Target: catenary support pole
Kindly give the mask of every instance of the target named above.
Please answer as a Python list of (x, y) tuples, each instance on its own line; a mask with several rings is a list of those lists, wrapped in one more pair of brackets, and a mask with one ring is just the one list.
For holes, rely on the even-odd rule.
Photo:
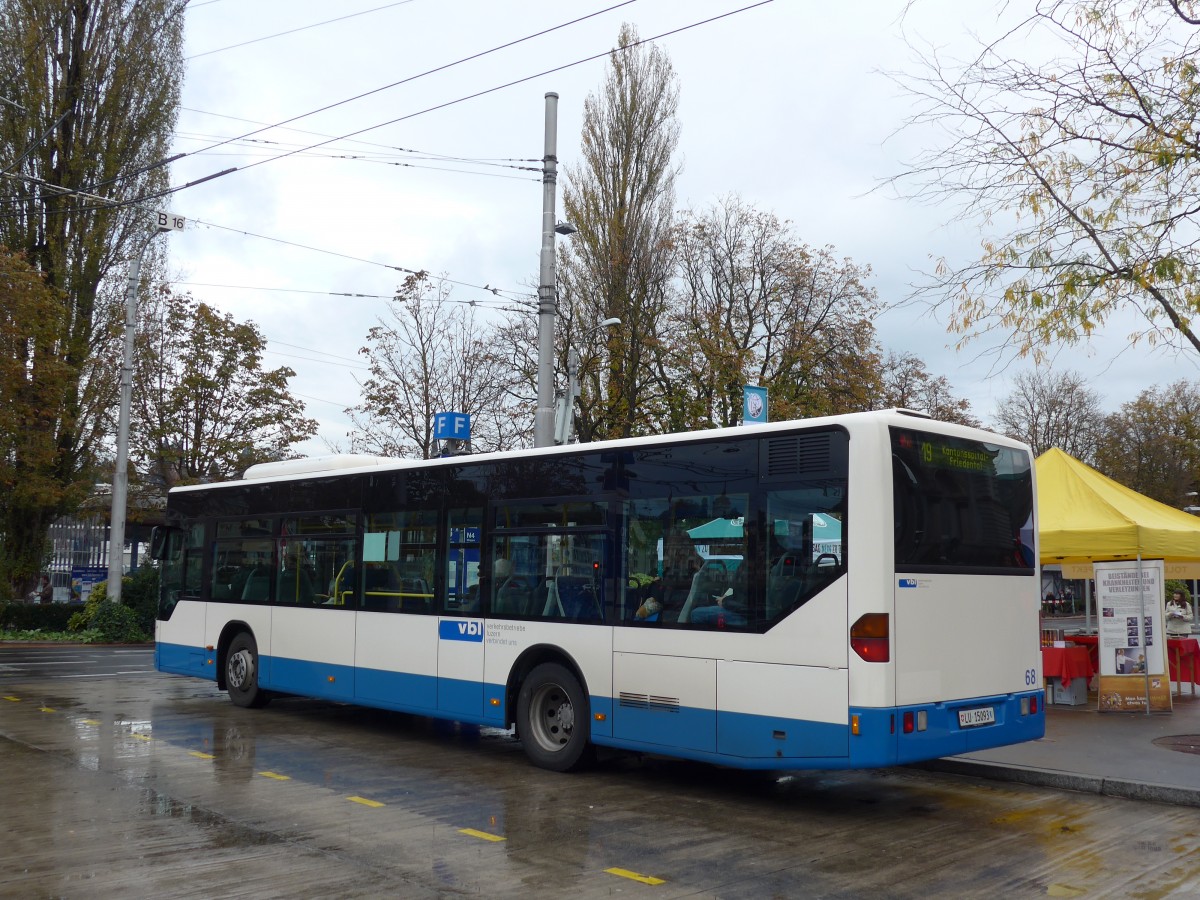
[(169, 228), (154, 227), (130, 262), (126, 290), (124, 352), (121, 373), (121, 386), (117, 441), (117, 455), (112, 487), (112, 500), (108, 549), (108, 569), (107, 598), (114, 602), (120, 602), (123, 571), (123, 561), (128, 492), (128, 457), (134, 350), (137, 318), (137, 293), (143, 256), (155, 236)]
[(538, 342), (537, 405), (534, 424), (534, 447), (544, 447), (553, 445), (555, 404), (554, 389), (554, 343), (556, 294), (555, 249), (557, 156), (556, 151), (557, 112), (558, 94), (549, 91), (545, 96), (545, 143), (543, 166), (543, 204), (538, 305)]

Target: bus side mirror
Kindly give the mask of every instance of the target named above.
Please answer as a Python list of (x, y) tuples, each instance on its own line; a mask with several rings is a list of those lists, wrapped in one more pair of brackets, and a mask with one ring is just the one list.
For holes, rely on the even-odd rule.
[(150, 550), (150, 558), (161, 561), (170, 558), (170, 538), (174, 529), (167, 526), (154, 526), (151, 531)]

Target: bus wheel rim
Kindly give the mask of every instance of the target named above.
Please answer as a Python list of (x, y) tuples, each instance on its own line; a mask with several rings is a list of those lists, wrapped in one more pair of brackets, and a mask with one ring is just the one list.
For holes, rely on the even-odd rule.
[(228, 668), (228, 680), (230, 685), (236, 689), (244, 689), (251, 683), (253, 672), (253, 659), (247, 650), (241, 650), (231, 656)]
[(533, 696), (531, 704), (532, 710), (531, 721), (533, 737), (540, 747), (548, 751), (560, 751), (571, 741), (574, 725), (574, 709), (568, 693), (558, 684), (548, 684), (540, 687)]

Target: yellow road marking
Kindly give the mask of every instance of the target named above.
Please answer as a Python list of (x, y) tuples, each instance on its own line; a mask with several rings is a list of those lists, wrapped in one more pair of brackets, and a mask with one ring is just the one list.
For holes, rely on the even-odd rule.
[(4, 696), (4, 700), (12, 702), (21, 702), (21, 698), (13, 696)]
[(496, 842), (506, 841), (506, 837), (485, 832), (469, 828), (459, 829), (459, 833), (489, 841)]
[(201, 759), (212, 759), (215, 757), (211, 754), (209, 754), (198, 751), (189, 751), (189, 755)]
[(614, 867), (603, 870), (607, 873), (650, 885), (660, 885), (666, 883), (664, 879), (657, 878), (652, 876), (636, 873), (629, 870)]
[(129, 735), (133, 738), (144, 741), (149, 741), (153, 740), (151, 736), (139, 733), (132, 733)]
[(84, 724), (91, 726), (98, 726), (102, 723), (98, 720), (90, 719), (84, 719), (80, 721)]
[(385, 805), (384, 803), (356, 796), (352, 796), (347, 798), (349, 801), (373, 808), (381, 807)]
[(52, 713), (56, 712), (56, 709), (48, 707), (41, 707), (40, 710), (45, 713)]
[(1051, 884), (1047, 889), (1047, 896), (1059, 898), (1072, 898), (1082, 896), (1086, 893), (1086, 890), (1065, 885), (1059, 884)]
[(264, 771), (257, 773), (261, 776), (280, 781), (290, 780), (290, 776), (283, 775), (268, 771)]

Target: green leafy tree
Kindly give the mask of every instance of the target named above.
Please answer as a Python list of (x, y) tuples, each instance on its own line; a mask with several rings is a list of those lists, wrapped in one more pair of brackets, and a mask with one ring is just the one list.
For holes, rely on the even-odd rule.
[(879, 309), (875, 291), (867, 283), (870, 269), (836, 257), (831, 248), (812, 249), (795, 238), (790, 224), (730, 197), (701, 213), (689, 211), (680, 216), (673, 240), (676, 251), (677, 278), (656, 360), (670, 430), (731, 426), (741, 419), (744, 384), (753, 383), (769, 388), (772, 418), (782, 419), (869, 409), (880, 390), (872, 317)]
[(454, 302), (450, 285), (421, 274), (409, 276), (391, 303), (389, 316), (368, 332), (368, 345), (359, 351), (369, 360), (370, 376), (363, 385), (363, 403), (347, 411), (357, 429), (350, 436), (352, 450), (390, 456), (427, 459), (435, 455), (434, 415), (451, 410), (471, 415), (473, 449), (478, 451), (512, 449), (527, 441), (532, 432), (531, 402), (523, 402), (521, 372), (511, 355), (518, 342), (500, 336), (505, 326), (491, 326), (477, 320), (475, 306)]
[(37, 485), (20, 500), (20, 512), (3, 523), (5, 555), (23, 570), (30, 565), (54, 518), (70, 510), (92, 480), (96, 456), (112, 433), (111, 412), (116, 399), (114, 307), (120, 304), (124, 266), (146, 235), (145, 214), (132, 204), (166, 186), (166, 172), (159, 164), (167, 154), (178, 106), (182, 67), (183, 0), (0, 0), (0, 172), (0, 245), (21, 253), (41, 273), (58, 306), (25, 323), (38, 349), (24, 376), (41, 405), (37, 421), (23, 426), (40, 432), (37, 439), (8, 437), (11, 465), (25, 473), (37, 471)]
[(136, 347), (134, 398), (129, 455), (157, 482), (167, 486), (233, 478), (251, 464), (287, 457), (289, 447), (314, 435), (318, 423), (304, 416), (304, 404), (289, 392), (288, 381), (295, 373), (291, 368), (264, 369), (261, 359), (267, 342), (252, 322), (240, 323), (185, 294), (175, 294), (162, 289), (143, 309)]
[(1196, 503), (1187, 495), (1200, 484), (1200, 383), (1181, 380), (1165, 387), (1148, 389), (1107, 418), (1097, 449), (1097, 468), (1111, 478), (1154, 499), (1178, 508)]
[(47, 530), (26, 527), (31, 518), (36, 521), (45, 508), (62, 508), (82, 498), (82, 485), (64, 483), (57, 477), (59, 448), (56, 443), (55, 403), (71, 376), (70, 368), (55, 350), (61, 301), (42, 275), (18, 255), (0, 249), (0, 583), (6, 584), (11, 597), (24, 597), (33, 585), (47, 555)]
[(1005, 434), (1029, 444), (1035, 456), (1039, 456), (1054, 446), (1092, 466), (1096, 461), (1097, 445), (1106, 427), (1101, 395), (1090, 387), (1088, 383), (1079, 373), (1069, 371), (1056, 373), (1044, 368), (1016, 375), (1012, 392), (999, 402), (995, 415), (996, 427)]
[[(556, 341), (560, 349), (558, 371), (566, 371), (569, 346), (585, 340), (584, 334), (604, 318), (620, 317), (623, 326), (591, 338), (604, 345), (596, 364), (583, 366), (584, 379), (591, 379), (591, 391), (584, 396), (581, 439), (623, 437), (658, 429), (651, 411), (655, 386), (651, 356), (666, 305), (673, 260), (670, 241), (677, 167), (672, 159), (680, 136), (676, 117), (679, 93), (669, 56), (654, 44), (640, 43), (636, 29), (628, 23), (621, 28), (602, 90), (585, 101), (580, 166), (565, 166), (564, 207), (566, 218), (580, 230), (560, 250), (558, 268), (562, 327)], [(595, 345), (577, 346), (586, 364)], [(598, 389), (601, 378), (606, 383), (602, 401)]]
[[(961, 203), (963, 218), (982, 222), (987, 233), (978, 258), (963, 265), (943, 260), (926, 290), (934, 302), (951, 307), (950, 326), (966, 340), (989, 333), (1003, 338), (1010, 351), (1040, 358), (1049, 347), (1083, 340), (1121, 311), (1132, 313), (1142, 322), (1128, 340), (1200, 350), (1200, 334), (1193, 325), (1200, 310), (1200, 247), (1197, 243), (1200, 137), (1200, 68), (1196, 63), (1200, 32), (1190, 23), (1193, 4), (1118, 0), (1039, 0), (1028, 17), (994, 41), (984, 39), (965, 64), (953, 64), (934, 51), (924, 54), (922, 71), (898, 78), (924, 105), (913, 124), (935, 127), (948, 140), (917, 160), (894, 184), (916, 181), (915, 195)], [(1054, 57), (1035, 56), (1038, 48), (1053, 48)]]
[(974, 416), (969, 400), (954, 395), (952, 386), (945, 376), (936, 376), (928, 371), (923, 360), (911, 352), (888, 352), (881, 363), (882, 395), (876, 408), (904, 408), (924, 412), (936, 419), (979, 428), (981, 422)]

